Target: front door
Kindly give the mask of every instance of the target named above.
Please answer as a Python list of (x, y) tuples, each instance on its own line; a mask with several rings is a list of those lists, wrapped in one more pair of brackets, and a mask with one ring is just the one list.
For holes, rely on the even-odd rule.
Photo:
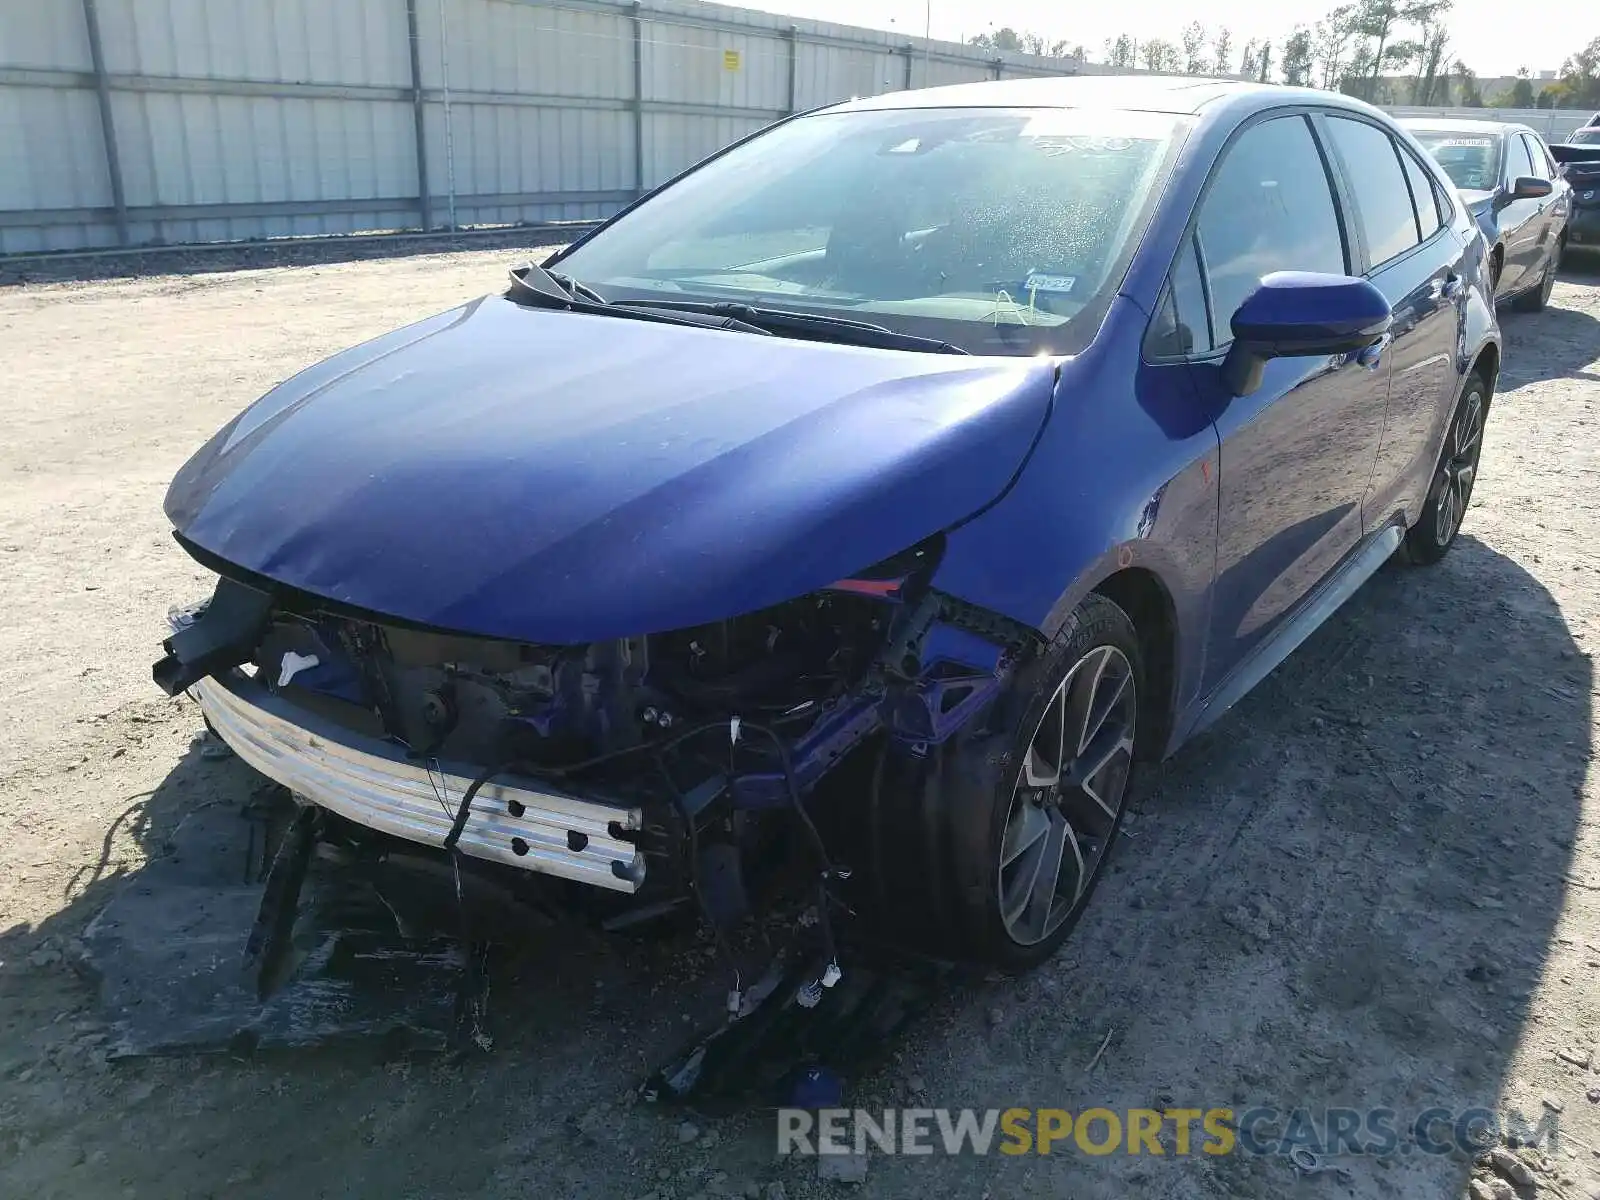
[(1279, 626), (1287, 614), (1358, 545), (1362, 534), (1361, 502), (1378, 449), (1388, 388), (1389, 361), (1383, 353), (1278, 359), (1267, 363), (1261, 388), (1246, 397), (1231, 397), (1222, 383), (1219, 361), (1231, 340), (1230, 317), (1266, 274), (1284, 269), (1347, 274), (1351, 266), (1326, 163), (1307, 116), (1296, 114), (1257, 121), (1235, 138), (1215, 170), (1196, 222), (1196, 247), (1210, 295), (1210, 359), (1191, 365), (1197, 390), (1214, 416), (1220, 437), (1218, 550), (1205, 683), (1208, 692)]
[(1524, 290), (1535, 282), (1542, 267), (1542, 230), (1545, 225), (1541, 198), (1513, 199), (1512, 191), (1518, 178), (1534, 176), (1535, 170), (1528, 147), (1520, 135), (1513, 133), (1506, 137), (1505, 172), (1501, 190), (1495, 202), (1500, 205), (1499, 222), (1504, 250), (1503, 268), (1497, 292), (1499, 298)]

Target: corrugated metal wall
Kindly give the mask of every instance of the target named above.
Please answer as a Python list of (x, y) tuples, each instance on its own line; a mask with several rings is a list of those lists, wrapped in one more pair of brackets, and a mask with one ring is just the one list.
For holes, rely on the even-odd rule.
[(31, 0), (0, 5), (0, 253), (508, 223), (598, 218), (722, 146), (792, 111), (858, 95), (993, 77), (1060, 73), (1062, 62), (1008, 55), (1002, 62), (953, 43), (909, 44), (894, 35), (682, 0), (622, 3), (611, 0)]

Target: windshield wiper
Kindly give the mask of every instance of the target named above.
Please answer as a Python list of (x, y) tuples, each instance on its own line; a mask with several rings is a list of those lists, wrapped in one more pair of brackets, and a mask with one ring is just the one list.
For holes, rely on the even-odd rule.
[(600, 304), (607, 304), (605, 297), (587, 285), (564, 274), (540, 268), (550, 278), (554, 280), (573, 296)]
[(951, 354), (969, 354), (967, 350), (946, 341), (901, 333), (880, 325), (842, 317), (755, 306), (737, 302), (698, 302), (644, 299), (612, 302), (616, 306), (637, 307), (706, 314), (734, 319), (773, 333), (815, 334), (818, 339), (868, 347)]
[[(644, 310), (610, 304), (586, 285), (531, 263), (511, 270), (509, 274), (514, 290), (548, 308), (628, 319), (702, 328), (717, 328), (768, 336), (769, 330), (739, 319), (735, 315), (687, 310), (682, 315)], [(699, 320), (696, 316), (704, 316), (721, 319)]]

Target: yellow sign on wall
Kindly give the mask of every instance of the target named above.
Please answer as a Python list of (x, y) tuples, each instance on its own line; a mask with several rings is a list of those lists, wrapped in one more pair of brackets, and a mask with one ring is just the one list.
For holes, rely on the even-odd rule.
[(725, 70), (730, 71), (737, 71), (740, 69), (741, 61), (740, 51), (732, 49), (726, 49), (723, 53), (723, 65)]

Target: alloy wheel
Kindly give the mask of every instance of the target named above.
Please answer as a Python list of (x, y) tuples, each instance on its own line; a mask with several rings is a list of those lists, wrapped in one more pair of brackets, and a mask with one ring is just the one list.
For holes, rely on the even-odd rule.
[(1019, 945), (1036, 945), (1058, 930), (1084, 896), (1109, 847), (1124, 802), (1131, 769), (1137, 714), (1137, 698), (1132, 664), (1124, 653), (1115, 646), (1098, 646), (1079, 658), (1053, 693), (1030, 740), (1014, 788), (1001, 842), (998, 887), (1001, 918), (1011, 939)]
[(1440, 547), (1448, 545), (1457, 533), (1464, 518), (1475, 480), (1481, 450), (1484, 410), (1482, 393), (1474, 387), (1464, 399), (1451, 430), (1441, 470), (1441, 490), (1436, 511), (1435, 538)]

